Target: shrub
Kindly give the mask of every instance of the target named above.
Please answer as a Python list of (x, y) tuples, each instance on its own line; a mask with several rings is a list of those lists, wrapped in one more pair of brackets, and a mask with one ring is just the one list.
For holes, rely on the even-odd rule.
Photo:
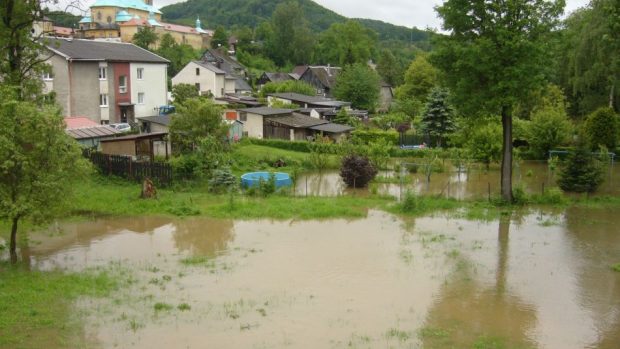
[(366, 157), (355, 155), (348, 155), (343, 158), (340, 171), (340, 175), (345, 183), (348, 187), (359, 188), (365, 187), (376, 175), (377, 171), (368, 158)]
[(618, 142), (618, 131), (619, 127), (618, 115), (610, 108), (600, 108), (588, 116), (585, 125), (585, 130), (593, 150), (598, 148), (600, 145), (604, 145), (609, 149), (614, 149)]
[(603, 171), (598, 161), (593, 158), (585, 142), (581, 138), (575, 150), (569, 155), (561, 170), (558, 182), (559, 187), (564, 191), (571, 192), (594, 192), (603, 181)]
[(502, 126), (498, 123), (491, 123), (476, 129), (471, 135), (469, 140), (467, 143), (467, 148), (472, 157), (476, 160), (486, 164), (487, 166), (492, 162), (496, 162), (501, 158), (502, 144)]
[(535, 111), (532, 117), (529, 130), (529, 143), (535, 157), (542, 159), (546, 158), (548, 152), (558, 146), (563, 144), (569, 140), (572, 132), (572, 125), (564, 111), (552, 108), (546, 108)]
[(398, 132), (394, 131), (368, 130), (356, 130), (351, 133), (352, 140), (357, 141), (361, 143), (368, 144), (382, 140), (391, 145), (398, 145), (399, 141), (399, 136)]
[(234, 176), (228, 168), (224, 168), (213, 171), (213, 175), (209, 182), (209, 190), (216, 193), (221, 193), (235, 188), (238, 182), (237, 176)]

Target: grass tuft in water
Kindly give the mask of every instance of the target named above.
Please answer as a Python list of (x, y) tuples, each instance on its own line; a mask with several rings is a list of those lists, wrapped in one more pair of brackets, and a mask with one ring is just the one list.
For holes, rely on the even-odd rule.
[(154, 309), (156, 312), (163, 311), (169, 311), (173, 309), (173, 306), (167, 303), (162, 302), (158, 302), (154, 304)]
[(615, 264), (611, 266), (612, 270), (614, 270), (616, 272), (620, 272), (620, 263), (616, 263), (618, 264)]
[(177, 306), (177, 308), (181, 311), (187, 311), (191, 310), (191, 306), (189, 304), (185, 303), (182, 303)]

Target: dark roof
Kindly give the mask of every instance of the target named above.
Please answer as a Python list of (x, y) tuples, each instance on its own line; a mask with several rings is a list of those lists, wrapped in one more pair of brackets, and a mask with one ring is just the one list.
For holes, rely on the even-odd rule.
[(48, 49), (60, 55), (73, 60), (98, 61), (138, 62), (153, 63), (169, 63), (169, 61), (159, 56), (137, 46), (129, 43), (108, 42), (91, 40), (70, 39), (58, 38), (46, 39), (46, 45)]
[(238, 77), (235, 82), (235, 91), (252, 91), (252, 88), (244, 78)]
[(79, 140), (83, 139), (87, 139), (107, 137), (113, 137), (122, 132), (109, 126), (103, 125), (98, 126), (84, 128), (68, 129), (64, 131), (73, 138)]
[(329, 133), (341, 133), (348, 132), (354, 129), (353, 127), (347, 125), (343, 125), (334, 123), (327, 123), (325, 124), (319, 125), (311, 127), (310, 128), (310, 129)]
[(296, 75), (299, 76), (300, 76), (307, 70), (308, 66), (306, 65), (299, 65), (294, 67), (292, 72), (291, 73)]
[(349, 102), (339, 101), (319, 96), (309, 96), (297, 93), (273, 93), (267, 95), (272, 96), (277, 98), (286, 99), (294, 102), (296, 101), (300, 102), (314, 105), (322, 107), (339, 107), (348, 106), (352, 104)]
[(244, 112), (256, 114), (265, 116), (290, 114), (294, 111), (290, 109), (271, 108), (269, 107), (259, 107), (255, 108), (251, 108), (239, 109), (239, 111)]
[(272, 82), (280, 82), (285, 81), (292, 80), (294, 79), (289, 73), (273, 72), (275, 73), (269, 72), (264, 72), (265, 76)]
[(202, 67), (215, 73), (216, 74), (222, 75), (226, 74), (226, 72), (218, 68), (212, 64), (207, 62), (201, 61), (194, 61), (192, 62)]
[(131, 140), (145, 139), (152, 138), (157, 138), (161, 139), (162, 138), (168, 134), (167, 132), (159, 132), (155, 133), (149, 133), (125, 136), (113, 138), (111, 139), (101, 140), (101, 142), (113, 142)]
[(303, 114), (297, 113), (293, 113), (289, 116), (271, 117), (266, 118), (267, 121), (271, 121), (275, 122), (294, 128), (308, 128), (319, 125), (328, 123), (328, 121), (314, 118)]
[(324, 66), (310, 66), (301, 76), (308, 74), (313, 74), (321, 83), (325, 88), (331, 89), (335, 85), (337, 77), (341, 70), (342, 69), (338, 67)]
[(138, 119), (142, 121), (146, 121), (152, 123), (159, 124), (165, 126), (169, 126), (171, 120), (170, 115), (157, 115), (155, 116), (139, 117)]

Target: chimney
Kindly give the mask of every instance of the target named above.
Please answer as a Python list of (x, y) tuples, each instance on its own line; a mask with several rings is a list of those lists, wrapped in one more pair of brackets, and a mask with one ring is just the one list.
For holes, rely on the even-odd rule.
[(331, 67), (330, 63), (328, 63), (327, 70), (328, 76), (329, 76), (333, 75), (331, 73)]

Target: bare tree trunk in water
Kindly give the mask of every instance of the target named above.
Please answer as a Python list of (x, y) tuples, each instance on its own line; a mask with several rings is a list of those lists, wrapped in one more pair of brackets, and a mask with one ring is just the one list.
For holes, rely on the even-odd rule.
[(503, 142), (502, 153), (501, 178), (501, 195), (503, 200), (507, 202), (512, 202), (513, 197), (512, 194), (512, 157), (513, 153), (512, 144), (512, 117), (510, 114), (508, 107), (504, 106), (502, 109)]
[(19, 217), (13, 217), (12, 222), (10, 241), (10, 255), (11, 263), (15, 264), (17, 262), (16, 243), (16, 239), (18, 223)]

